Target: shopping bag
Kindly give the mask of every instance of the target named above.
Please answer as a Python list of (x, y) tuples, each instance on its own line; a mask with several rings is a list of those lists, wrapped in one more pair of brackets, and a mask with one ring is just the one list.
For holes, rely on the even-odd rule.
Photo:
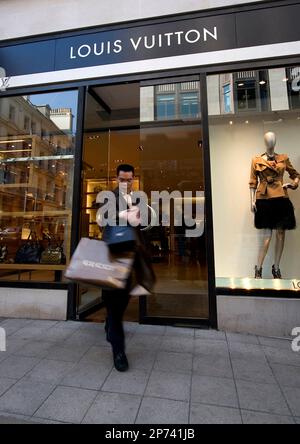
[(77, 247), (65, 272), (65, 277), (78, 283), (88, 284), (103, 288), (112, 289), (121, 289), (125, 288), (127, 280), (131, 272), (134, 258), (134, 253), (125, 253), (116, 255), (112, 255), (108, 247), (104, 241), (86, 238), (82, 238)]

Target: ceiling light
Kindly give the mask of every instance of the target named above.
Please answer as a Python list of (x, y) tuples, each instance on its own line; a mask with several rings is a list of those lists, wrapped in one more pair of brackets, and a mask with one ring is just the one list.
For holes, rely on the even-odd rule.
[(266, 83), (267, 82), (263, 80), (258, 83), (261, 85), (265, 85)]

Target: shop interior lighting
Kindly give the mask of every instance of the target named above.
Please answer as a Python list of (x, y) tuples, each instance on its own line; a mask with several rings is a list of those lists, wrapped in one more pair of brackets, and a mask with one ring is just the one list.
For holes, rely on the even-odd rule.
[(29, 152), (32, 150), (30, 149), (20, 149), (16, 150), (1, 150), (0, 153), (8, 153), (23, 152)]
[(25, 142), (27, 141), (23, 139), (19, 139), (17, 140), (10, 140), (0, 141), (0, 144), (9, 143)]

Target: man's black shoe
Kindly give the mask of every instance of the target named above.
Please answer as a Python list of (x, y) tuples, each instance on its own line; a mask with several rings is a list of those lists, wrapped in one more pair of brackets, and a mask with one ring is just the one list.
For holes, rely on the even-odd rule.
[(126, 356), (124, 352), (113, 353), (114, 361), (114, 365), (116, 369), (117, 370), (121, 372), (127, 371), (128, 369), (128, 361)]

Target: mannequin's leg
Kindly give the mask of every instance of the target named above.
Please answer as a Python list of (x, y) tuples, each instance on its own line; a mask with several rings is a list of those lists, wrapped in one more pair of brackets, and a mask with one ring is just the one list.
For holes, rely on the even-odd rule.
[(262, 244), (259, 251), (258, 261), (257, 266), (259, 269), (262, 268), (266, 255), (267, 255), (270, 244), (272, 237), (272, 230), (268, 229), (265, 229), (263, 235), (263, 239)]
[(275, 268), (277, 269), (279, 268), (282, 255), (284, 247), (285, 241), (285, 230), (277, 230), (276, 235), (275, 257)]

